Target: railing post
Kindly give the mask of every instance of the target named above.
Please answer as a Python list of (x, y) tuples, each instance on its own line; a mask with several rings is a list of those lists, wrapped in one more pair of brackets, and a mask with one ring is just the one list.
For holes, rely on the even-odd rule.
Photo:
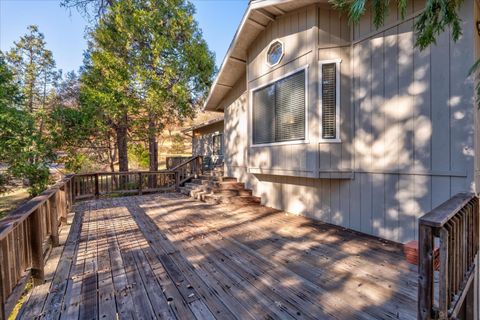
[(141, 195), (142, 195), (142, 186), (143, 188), (142, 184), (143, 184), (142, 178), (142, 174), (143, 173), (139, 172), (139, 179), (138, 190), (139, 190), (138, 194)]
[(418, 319), (423, 320), (427, 320), (432, 319), (431, 310), (432, 312), (433, 292), (433, 254), (434, 246), (433, 235), (431, 227), (420, 224), (419, 229), (419, 281), (420, 283), (418, 295)]
[(0, 241), (0, 320), (6, 320), (5, 305), (6, 300), (4, 296), (4, 286), (3, 282), (5, 277), (4, 270), (5, 265), (3, 259), (3, 250), (1, 240)]
[(50, 197), (49, 201), (50, 205), (49, 207), (50, 211), (48, 214), (50, 215), (51, 233), (51, 237), (52, 245), (53, 247), (57, 247), (59, 244), (58, 222), (58, 209), (59, 207), (57, 202), (58, 200), (58, 194), (60, 191), (59, 189), (54, 195)]
[(179, 190), (180, 185), (179, 176), (179, 171), (177, 171), (179, 170), (175, 171), (175, 190)]
[(449, 257), (448, 246), (448, 232), (444, 227), (439, 230), (440, 243), (439, 258), (440, 262), (439, 269), (439, 285), (438, 283), (439, 291), (439, 300), (438, 302), (439, 312), (438, 316), (441, 318), (448, 318), (448, 313), (450, 298), (448, 295), (448, 289), (449, 285), (448, 278), (448, 261)]
[(72, 206), (76, 199), (75, 200), (76, 186), (75, 180), (77, 179), (77, 176), (74, 176), (71, 181), (71, 185), (69, 189), (70, 189), (71, 196), (71, 200)]
[(31, 244), (32, 256), (32, 264), (31, 273), (34, 280), (34, 285), (41, 285), (44, 281), (44, 270), (43, 247), (42, 235), (43, 233), (43, 225), (41, 219), (41, 206), (31, 214), (30, 229)]
[(97, 198), (98, 199), (100, 194), (99, 185), (99, 176), (97, 172), (95, 175), (95, 198)]

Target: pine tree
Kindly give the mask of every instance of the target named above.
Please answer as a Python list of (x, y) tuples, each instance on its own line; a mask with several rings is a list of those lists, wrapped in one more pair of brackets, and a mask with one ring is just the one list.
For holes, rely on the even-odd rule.
[(41, 33), (36, 25), (32, 25), (28, 27), (28, 33), (21, 37), (19, 41), (14, 43), (14, 47), (7, 53), (7, 59), (13, 71), (15, 78), (20, 85), (25, 101), (26, 110), (33, 114), (33, 113), (46, 110), (48, 91), (55, 85), (60, 73), (56, 69), (56, 65), (51, 51), (47, 49), (43, 34)]

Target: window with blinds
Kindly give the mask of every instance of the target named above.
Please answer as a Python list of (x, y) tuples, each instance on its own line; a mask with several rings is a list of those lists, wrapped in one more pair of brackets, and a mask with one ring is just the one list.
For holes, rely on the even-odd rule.
[(322, 118), (322, 139), (337, 139), (337, 67), (337, 63), (326, 63), (321, 65), (321, 96)]
[(266, 86), (253, 92), (252, 102), (253, 114), (253, 144), (260, 144), (281, 142), (305, 139), (305, 70), (303, 70)]

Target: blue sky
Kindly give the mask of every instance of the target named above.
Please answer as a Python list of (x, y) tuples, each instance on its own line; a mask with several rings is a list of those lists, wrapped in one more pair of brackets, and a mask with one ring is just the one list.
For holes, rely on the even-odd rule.
[[(26, 27), (31, 24), (37, 24), (44, 35), (48, 48), (52, 51), (58, 67), (65, 72), (78, 69), (82, 65), (83, 52), (86, 47), (85, 32), (87, 21), (75, 11), (70, 11), (59, 6), (60, 0), (0, 0), (0, 50), (5, 51), (9, 50), (20, 36), (26, 33)], [(203, 32), (205, 38), (211, 50), (215, 52), (217, 65), (219, 66), (229, 45), (246, 8), (248, 0), (194, 0), (193, 2), (197, 9), (196, 18)]]

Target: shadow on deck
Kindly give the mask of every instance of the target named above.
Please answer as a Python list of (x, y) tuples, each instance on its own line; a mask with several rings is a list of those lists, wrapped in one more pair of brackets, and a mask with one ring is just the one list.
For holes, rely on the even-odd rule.
[(56, 269), (46, 284), (34, 288), (18, 317), (29, 319), (41, 316), (50, 319), (111, 319), (120, 318), (203, 319), (299, 319), (303, 318), (362, 319), (417, 319), (417, 268), (406, 263), (398, 245), (264, 207), (255, 206), (207, 205), (176, 194), (149, 195), (80, 202), (75, 205), (75, 216), (68, 239), (63, 247), (59, 261), (50, 259)]

